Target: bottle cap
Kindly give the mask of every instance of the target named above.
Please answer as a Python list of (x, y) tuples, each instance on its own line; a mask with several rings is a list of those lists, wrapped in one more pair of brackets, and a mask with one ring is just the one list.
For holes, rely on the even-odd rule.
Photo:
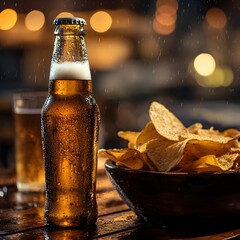
[(82, 25), (82, 26), (86, 25), (86, 21), (82, 18), (56, 18), (53, 23), (56, 25), (64, 24), (68, 25), (66, 24), (71, 24)]

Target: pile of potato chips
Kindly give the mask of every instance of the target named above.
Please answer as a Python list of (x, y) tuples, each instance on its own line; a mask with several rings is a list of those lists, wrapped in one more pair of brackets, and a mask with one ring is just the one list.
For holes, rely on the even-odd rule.
[(186, 128), (178, 118), (161, 104), (157, 102), (153, 102), (150, 107), (149, 114), (151, 120), (141, 132), (125, 131), (118, 132), (118, 136), (128, 141), (128, 148), (118, 149), (99, 150), (99, 156), (113, 160), (119, 166), (123, 166), (137, 170), (146, 170), (164, 172), (209, 172), (235, 170), (240, 168), (240, 145), (238, 139), (240, 136), (240, 131), (233, 129), (228, 129), (222, 132), (213, 129), (213, 126), (209, 129), (203, 129), (202, 123), (196, 123)]

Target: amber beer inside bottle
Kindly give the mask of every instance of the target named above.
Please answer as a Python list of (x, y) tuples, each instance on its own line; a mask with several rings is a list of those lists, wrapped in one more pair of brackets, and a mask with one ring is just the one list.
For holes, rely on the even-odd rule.
[[(80, 227), (94, 224), (97, 219), (96, 186), (97, 157), (99, 122), (99, 112), (98, 107), (92, 93), (92, 83), (91, 78), (82, 31), (82, 19), (77, 19), (58, 19), (56, 23), (59, 31), (55, 31), (56, 37), (50, 74), (49, 93), (48, 97), (42, 110), (42, 129), (43, 145), (45, 164), (46, 186), (45, 218), (48, 224), (64, 227)], [(72, 25), (75, 30), (72, 32)], [(67, 44), (70, 40), (71, 44)]]

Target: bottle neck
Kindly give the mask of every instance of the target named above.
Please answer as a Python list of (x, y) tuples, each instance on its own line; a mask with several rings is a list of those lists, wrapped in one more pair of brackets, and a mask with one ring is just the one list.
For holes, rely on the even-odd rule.
[(55, 39), (53, 52), (51, 65), (50, 72), (50, 82), (56, 80), (91, 80), (91, 77), (89, 65), (86, 45), (85, 43), (83, 27), (80, 25), (76, 25), (72, 24), (66, 25), (60, 25), (56, 27), (55, 34)]
[(69, 62), (83, 62), (88, 61), (87, 49), (86, 48), (85, 40), (83, 35), (75, 35), (73, 34), (69, 35), (63, 34), (61, 35), (56, 35), (55, 37), (54, 48), (53, 52), (52, 61), (56, 63)]

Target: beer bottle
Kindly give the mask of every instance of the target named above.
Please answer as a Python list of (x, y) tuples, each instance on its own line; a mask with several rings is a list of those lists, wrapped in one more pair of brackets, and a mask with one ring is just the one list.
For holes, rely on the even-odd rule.
[(50, 70), (49, 91), (48, 96), (42, 109), (41, 124), (43, 148), (45, 164), (46, 188), (45, 221), (49, 224), (61, 227), (81, 227), (94, 224), (97, 219), (96, 188), (97, 157), (99, 122), (99, 110), (95, 100), (92, 94), (92, 84), (84, 35), (85, 35), (84, 26), (86, 23), (84, 19), (78, 18), (58, 18), (53, 21), (56, 26), (54, 34), (55, 38), (54, 46)]

